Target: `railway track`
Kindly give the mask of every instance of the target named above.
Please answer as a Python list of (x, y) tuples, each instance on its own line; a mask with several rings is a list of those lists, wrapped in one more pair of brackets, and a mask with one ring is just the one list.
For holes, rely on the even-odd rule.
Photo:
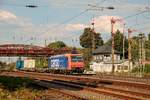
[[(49, 96), (49, 92), (53, 91), (54, 92), (63, 94), (65, 96), (70, 97), (74, 100), (88, 100), (84, 98), (73, 94), (71, 93), (66, 92), (59, 89), (53, 88), (50, 87), (48, 82), (36, 80), (37, 81), (35, 81), (32, 83), (43, 87), (44, 87), (48, 88), (48, 92), (47, 92), (46, 96)], [(40, 98), (39, 100), (41, 100)]]
[[(82, 76), (78, 76), (62, 75), (56, 74), (42, 73), (28, 72), (24, 72), (20, 71), (22, 72), (17, 72), (18, 73), (16, 74), (25, 75), (23, 76), (28, 77), (30, 75), (38, 76), (43, 77), (47, 79), (52, 79), (50, 78), (61, 80), (66, 80), (76, 82), (80, 82), (82, 84), (87, 84), (91, 85), (95, 84), (93, 85), (104, 84), (109, 84), (118, 85), (131, 86), (140, 88), (144, 89), (142, 88), (150, 90), (150, 84), (142, 82), (137, 82), (125, 80), (113, 79), (109, 79), (108, 77), (108, 79), (88, 77)], [(15, 72), (13, 72), (13, 73), (17, 73)]]
[[(128, 91), (123, 90), (119, 89), (112, 88), (108, 87), (104, 87), (100, 88), (102, 87), (93, 88), (93, 85), (92, 87), (80, 85), (75, 83), (70, 82), (72, 83), (68, 82), (70, 83), (66, 82), (58, 81), (54, 83), (56, 84), (60, 84), (69, 86), (79, 88), (81, 88), (85, 90), (94, 92), (98, 93), (102, 94), (101, 93), (105, 94), (109, 94), (113, 96), (116, 96), (123, 99), (126, 99), (130, 100), (128, 99), (133, 100), (139, 100), (143, 99), (138, 97), (140, 96), (141, 97), (146, 97), (147, 99), (150, 98), (150, 94), (146, 94), (138, 92)], [(130, 95), (131, 94), (133, 95)]]
[[(119, 85), (124, 86), (130, 86), (138, 89), (139, 88), (143, 88), (147, 90), (148, 92), (150, 89), (150, 85), (148, 84), (147, 84), (136, 82), (121, 81), (117, 80), (106, 80), (94, 78), (83, 77), (75, 76), (56, 75), (50, 74), (40, 73), (26, 72), (9, 72), (4, 74), (8, 75), (13, 76), (11, 75), (22, 77), (29, 77), (34, 79), (43, 80), (41, 81), (45, 80), (45, 84), (49, 84), (46, 82), (49, 81), (55, 84), (63, 85), (71, 87), (79, 88), (86, 91), (96, 92), (94, 93), (109, 95), (123, 99), (132, 100), (148, 100), (150, 99), (150, 95), (149, 93), (145, 93), (138, 91), (127, 90), (116, 88), (110, 87), (115, 85), (115, 86)], [(80, 100), (85, 98), (79, 98)]]
[(146, 83), (150, 84), (150, 77), (144, 77), (129, 75), (124, 76), (126, 75), (109, 75), (105, 74), (107, 75), (103, 74), (105, 75), (95, 75), (94, 77), (106, 79), (110, 79), (123, 80), (127, 81), (140, 82)]
[[(69, 87), (78, 88), (82, 89), (82, 90), (94, 92), (99, 94), (103, 94), (108, 95), (109, 93), (109, 95), (117, 97), (121, 99), (132, 100), (149, 100), (150, 95), (146, 94), (148, 95), (140, 93), (131, 91), (126, 91), (118, 89), (110, 88), (105, 88), (107, 87), (103, 88), (94, 88), (81, 85), (75, 83), (75, 84), (63, 81), (52, 81), (51, 83), (59, 85), (64, 85)], [(47, 81), (43, 81), (45, 82), (36, 82), (42, 86), (46, 86), (48, 87), (49, 82)], [(80, 100), (87, 100), (84, 98), (82, 98), (78, 96), (75, 96), (76, 98), (79, 97)], [(59, 89), (58, 91), (60, 91)], [(63, 93), (65, 93), (64, 91)]]

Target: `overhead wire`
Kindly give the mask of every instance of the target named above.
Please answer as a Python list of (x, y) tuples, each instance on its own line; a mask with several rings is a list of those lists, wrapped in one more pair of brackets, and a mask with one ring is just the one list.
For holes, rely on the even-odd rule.
[(150, 19), (150, 15), (148, 16), (147, 16), (143, 14), (142, 15), (143, 17), (147, 19)]
[[(125, 19), (123, 20), (128, 19), (135, 16), (148, 12), (150, 12), (149, 10), (150, 8), (148, 8), (146, 7), (147, 10), (142, 11), (138, 13), (130, 15), (122, 18)], [(120, 4), (122, 3), (116, 0), (112, 0), (115, 2), (119, 4)], [(108, 23), (104, 25), (104, 26), (108, 25)]]
[[(85, 10), (76, 15), (75, 15), (72, 17), (56, 25), (52, 27), (50, 27), (50, 29), (45, 30), (47, 31), (45, 31), (41, 33), (46, 33), (47, 32), (51, 29), (55, 29), (55, 30), (59, 27), (71, 21), (80, 16), (84, 14), (89, 10), (87, 9), (85, 9)], [(101, 0), (103, 1), (99, 1), (95, 4), (97, 5), (101, 3), (101, 4), (105, 2), (106, 1), (108, 0)], [(71, 36), (69, 36), (70, 39), (71, 38), (75, 36), (77, 35), (75, 34)], [(68, 38), (68, 37), (65, 37), (66, 38), (62, 38), (64, 39)], [(91, 6), (90, 8), (92, 8)]]
[[(82, 15), (88, 11), (88, 9), (87, 9), (83, 11), (76, 15), (75, 15), (72, 17), (58, 24), (53, 27), (51, 27), (51, 28), (46, 30), (46, 31), (42, 32), (42, 33), (46, 33), (47, 32), (51, 29), (56, 29), (61, 26), (69, 22)], [(134, 14), (124, 17), (124, 19), (128, 19), (132, 17), (137, 16), (146, 12), (149, 12), (145, 10), (146, 11), (144, 11)], [(6, 5), (17, 6), (21, 6), (23, 5), (11, 4), (5, 3)], [(102, 0), (101, 3), (105, 2), (107, 0)], [(97, 5), (101, 2), (99, 2), (95, 5)], [(41, 34), (41, 33), (40, 32), (40, 34)]]
[[(89, 10), (87, 9), (85, 9), (85, 10), (81, 12), (76, 15), (75, 15), (72, 17), (62, 22), (55, 26), (53, 27), (57, 28), (57, 27), (67, 23), (82, 15)], [(102, 3), (106, 1), (107, 0), (102, 0), (101, 4)], [(101, 2), (97, 2), (96, 5), (100, 3)], [(92, 8), (92, 7), (91, 6), (91, 8)]]
[[(55, 29), (61, 26), (62, 25), (63, 25), (69, 22), (82, 15), (88, 11), (88, 9), (85, 9), (85, 10), (76, 15), (75, 15), (72, 17), (54, 26), (50, 28), (50, 29), (54, 29), (55, 27)], [(25, 7), (26, 5), (17, 4), (5, 3), (4, 4), (4, 5), (13, 6)], [(102, 3), (106, 1), (107, 0), (102, 0), (101, 2), (99, 1), (95, 4), (98, 5), (100, 3)], [(47, 30), (41, 33), (44, 33), (48, 31), (49, 29)], [(43, 5), (43, 8), (45, 6), (49, 6), (47, 5)], [(38, 6), (41, 7), (42, 7), (42, 6)]]
[[(89, 10), (86, 10), (88, 9), (85, 10), (82, 12), (74, 16), (69, 19), (68, 19), (61, 23), (53, 27), (55, 27), (56, 28), (66, 23), (67, 23), (80, 16)], [(128, 19), (128, 18), (136, 16), (144, 13), (148, 11), (142, 11), (142, 12), (131, 15), (124, 18), (124, 19)], [(103, 0), (103, 2), (105, 1), (107, 0)], [(48, 28), (48, 30), (49, 30), (49, 29)], [(73, 34), (73, 36), (74, 36), (74, 35)]]
[(141, 32), (141, 30), (149, 28), (150, 26), (149, 25), (147, 26), (136, 29), (136, 31)]
[[(124, 17), (123, 16), (124, 21), (126, 19), (128, 19), (135, 16), (142, 14), (146, 12), (150, 12), (150, 11), (146, 10), (145, 10), (143, 11), (142, 11), (138, 13), (134, 14)], [(108, 23), (106, 24), (99, 25), (102, 26), (102, 25), (105, 26), (110, 25)], [(128, 27), (130, 26), (126, 26), (126, 28)]]
[[(138, 13), (125, 17), (124, 19), (129, 19), (127, 18), (133, 17), (138, 15), (143, 14), (146, 12), (150, 12), (150, 11), (146, 10), (142, 11)], [(129, 28), (140, 25), (142, 24), (137, 24), (130, 26), (126, 26), (126, 28)], [(137, 28), (136, 30), (138, 30)], [(146, 22), (147, 22), (147, 21), (146, 20)]]
[(138, 13), (134, 14), (124, 17), (124, 19), (127, 19), (138, 15), (142, 14), (146, 12), (150, 12), (150, 11), (146, 10), (145, 10), (143, 11), (142, 11)]
[[(81, 12), (76, 15), (75, 15), (72, 17), (54, 26), (49, 29), (48, 29), (45, 31), (41, 33), (46, 33), (47, 32), (51, 29), (56, 29), (61, 26), (69, 22), (82, 15), (88, 11), (88, 9), (85, 9), (85, 10)], [(105, 2), (107, 0), (102, 0), (101, 3)], [(99, 1), (95, 4), (97, 5), (101, 2)], [(92, 8), (91, 6), (90, 8)]]
[[(55, 26), (54, 27), (56, 28), (69, 22), (80, 16), (89, 10), (86, 10), (88, 9), (85, 10), (82, 12), (70, 18)], [(138, 13), (134, 14), (124, 17), (124, 19), (128, 19), (132, 17), (137, 16), (141, 14), (143, 14), (150, 11), (146, 10), (143, 10), (145, 11), (142, 11)], [(144, 28), (140, 28), (140, 30), (142, 29), (146, 29)], [(106, 0), (103, 0), (104, 3)], [(74, 36), (73, 34), (72, 38)], [(138, 25), (133, 25), (136, 26)], [(69, 37), (71, 37), (70, 35)], [(107, 25), (108, 25), (108, 24), (107, 23)], [(133, 27), (133, 26), (132, 25), (132, 27)], [(48, 28), (48, 30), (49, 30), (49, 29)], [(66, 36), (66, 38), (67, 38), (67, 37)]]

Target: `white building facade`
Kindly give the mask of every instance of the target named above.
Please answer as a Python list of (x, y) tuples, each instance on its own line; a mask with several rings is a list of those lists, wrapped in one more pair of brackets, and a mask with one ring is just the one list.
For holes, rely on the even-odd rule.
[[(104, 45), (96, 49), (93, 53), (93, 60), (90, 65), (90, 68), (95, 72), (103, 72), (101, 73), (105, 72), (107, 73), (112, 72), (112, 57), (111, 50), (111, 46), (107, 45)], [(122, 71), (127, 72), (132, 69), (132, 63), (130, 63), (130, 69), (129, 66), (129, 61), (125, 60), (123, 63), (123, 60), (120, 59), (120, 53), (116, 51), (115, 50), (114, 59), (114, 64), (115, 68), (114, 71), (116, 72), (120, 72)]]

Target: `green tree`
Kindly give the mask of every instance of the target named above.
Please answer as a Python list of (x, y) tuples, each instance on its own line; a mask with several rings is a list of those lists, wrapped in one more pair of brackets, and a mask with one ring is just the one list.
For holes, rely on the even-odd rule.
[(148, 35), (148, 39), (150, 42), (150, 32)]
[(84, 48), (83, 50), (82, 48), (83, 58), (85, 63), (85, 67), (88, 68), (89, 68), (89, 63), (92, 59), (92, 52), (91, 48)]
[(131, 43), (131, 56), (133, 61), (138, 61), (139, 57), (139, 44), (138, 40), (139, 42), (139, 37), (135, 36), (133, 38), (132, 36)]
[(47, 59), (44, 57), (36, 57), (35, 60), (35, 66), (38, 68), (47, 68), (48, 66), (48, 59)]
[[(115, 39), (115, 50), (119, 51), (122, 55), (123, 47), (123, 35), (118, 29), (115, 34), (114, 41)], [(128, 41), (125, 36), (125, 51), (127, 51), (128, 47)]]
[(55, 41), (57, 42), (53, 42), (48, 45), (49, 48), (59, 49), (60, 48), (66, 47), (66, 44), (64, 42), (60, 41)]
[(80, 45), (84, 48), (82, 52), (83, 52), (83, 57), (85, 62), (86, 68), (89, 68), (89, 62), (91, 61), (92, 57), (92, 44), (93, 36), (94, 34), (95, 42), (95, 47), (97, 48), (99, 46), (103, 45), (103, 41), (101, 35), (100, 34), (95, 32), (90, 28), (85, 28), (83, 33), (80, 37)]
[(146, 53), (146, 60), (150, 60), (150, 32), (148, 35), (148, 40), (145, 41), (145, 45)]
[(97, 48), (99, 46), (103, 45), (103, 41), (100, 34), (93, 31), (92, 30), (91, 28), (85, 28), (83, 33), (80, 37), (80, 45), (85, 48), (92, 48), (92, 44), (93, 36), (94, 33), (95, 41), (95, 47)]
[[(123, 50), (123, 34), (118, 30), (117, 30), (114, 36), (115, 48), (115, 50), (119, 51), (122, 56)], [(124, 40), (125, 38), (125, 54), (127, 54), (128, 50), (128, 41), (125, 36)], [(111, 46), (112, 42), (112, 39), (109, 39), (106, 43), (106, 44), (110, 44)]]
[[(36, 67), (39, 68), (47, 67), (48, 65), (48, 60), (45, 58), (35, 58), (36, 63)], [(65, 47), (66, 47), (66, 44), (64, 42), (60, 41), (56, 41), (56, 42), (49, 43), (48, 46), (49, 48), (58, 49)]]

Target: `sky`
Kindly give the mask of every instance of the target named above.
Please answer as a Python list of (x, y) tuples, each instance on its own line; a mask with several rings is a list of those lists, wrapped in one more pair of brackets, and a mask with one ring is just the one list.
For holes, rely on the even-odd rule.
[[(111, 26), (110, 20), (113, 18), (116, 19), (121, 19), (115, 23), (115, 30), (119, 29), (121, 31), (123, 30), (123, 26), (125, 22), (125, 34), (127, 34), (127, 29), (130, 28), (137, 31), (132, 33), (132, 36), (139, 34), (141, 32), (146, 34), (150, 33), (150, 0), (0, 0), (0, 44), (31, 44), (45, 46), (45, 39), (47, 44), (51, 42), (58, 41), (58, 40), (63, 41), (70, 46), (75, 46), (80, 47), (79, 41), (79, 37), (83, 32), (85, 27), (91, 27), (92, 19), (94, 15), (95, 28), (96, 32), (100, 33), (105, 41), (110, 38)], [(32, 8), (26, 7), (26, 5), (35, 5), (38, 7)], [(107, 9), (107, 7), (114, 7), (114, 10)], [(104, 8), (103, 10), (100, 8)]]

